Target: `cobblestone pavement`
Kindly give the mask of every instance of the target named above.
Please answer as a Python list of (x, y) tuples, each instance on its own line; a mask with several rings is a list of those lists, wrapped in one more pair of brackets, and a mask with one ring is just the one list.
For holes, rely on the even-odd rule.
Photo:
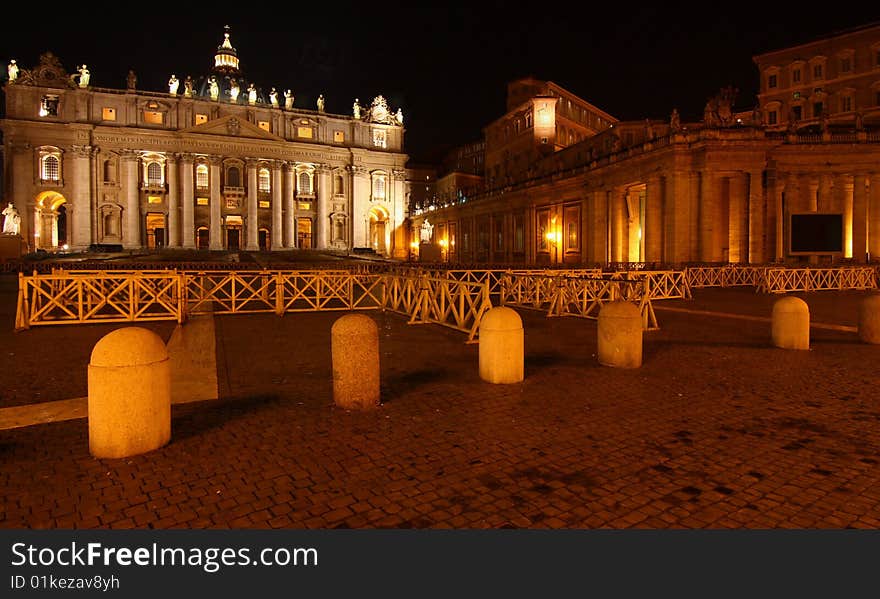
[[(880, 524), (880, 414), (877, 367), (880, 347), (861, 344), (853, 333), (814, 328), (810, 352), (784, 351), (769, 346), (769, 323), (658, 310), (661, 330), (645, 334), (644, 365), (635, 371), (600, 367), (596, 360), (596, 322), (572, 318), (550, 318), (524, 310), (527, 379), (520, 385), (490, 385), (477, 377), (477, 345), (466, 345), (464, 334), (433, 325), (408, 326), (402, 316), (368, 312), (379, 324), (383, 406), (371, 412), (348, 412), (332, 405), (329, 330), (338, 313), (220, 317), (215, 321), (221, 400), (174, 406), (171, 444), (157, 451), (124, 460), (98, 460), (89, 455), (85, 419), (0, 432), (0, 526), (7, 528), (273, 528), (601, 528), (878, 528)], [(103, 334), (98, 326), (35, 329), (12, 337), (1, 331), (5, 371), (70, 379), (70, 398), (84, 391), (83, 349)], [(693, 302), (669, 302), (670, 306), (768, 316), (773, 299), (747, 290), (701, 290)], [(805, 294), (815, 321), (852, 326), (860, 292)], [(0, 381), (0, 393), (14, 384), (36, 390), (41, 383), (13, 383)]]

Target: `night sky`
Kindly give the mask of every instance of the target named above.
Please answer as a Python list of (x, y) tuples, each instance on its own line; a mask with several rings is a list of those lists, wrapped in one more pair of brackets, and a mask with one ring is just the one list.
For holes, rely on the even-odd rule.
[(128, 69), (136, 71), (139, 89), (165, 92), (171, 72), (179, 77), (207, 75), (226, 23), (246, 77), (263, 87), (292, 88), (298, 106), (313, 109), (318, 93), (324, 93), (327, 112), (350, 114), (354, 97), (367, 105), (375, 95), (384, 94), (393, 110), (404, 109), (407, 151), (415, 163), (437, 160), (448, 148), (482, 138), (482, 128), (505, 112), (506, 82), (525, 75), (551, 80), (620, 119), (666, 118), (675, 106), (685, 120), (701, 118), (706, 99), (728, 84), (740, 89), (736, 108), (753, 108), (758, 82), (752, 55), (807, 41), (844, 28), (880, 21), (880, 8), (871, 13), (846, 5), (839, 15), (801, 5), (798, 9), (766, 3), (747, 4), (719, 3), (637, 6), (612, 2), (613, 8), (596, 8), (585, 2), (537, 2), (520, 11), (515, 3), (487, 2), (376, 3), (302, 2), (285, 3), (236, 3), (236, 10), (222, 9), (226, 4), (180, 4), (184, 17), (167, 22), (165, 3), (158, 4), (160, 15), (150, 16), (144, 3), (128, 3), (129, 8), (93, 2), (38, 10), (46, 16), (35, 16), (31, 9), (6, 7), (0, 49), (2, 64), (14, 57), (23, 69), (37, 64), (40, 53), (51, 49), (71, 73), (81, 63), (88, 64), (94, 86), (124, 88)]

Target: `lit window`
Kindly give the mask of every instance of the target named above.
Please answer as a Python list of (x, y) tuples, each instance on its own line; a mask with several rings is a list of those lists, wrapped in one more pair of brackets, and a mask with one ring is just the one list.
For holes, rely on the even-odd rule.
[(144, 122), (148, 124), (163, 124), (163, 113), (156, 111), (144, 111)]
[(258, 172), (258, 190), (261, 192), (269, 192), (271, 188), (270, 183), (270, 175), (269, 170), (265, 168), (261, 168)]
[(298, 187), (298, 193), (307, 195), (312, 193), (311, 177), (308, 172), (300, 172), (298, 179), (299, 184)]
[(270, 202), (268, 201), (262, 200), (258, 202), (259, 209), (260, 208), (270, 208)]
[(385, 199), (386, 195), (386, 182), (384, 174), (378, 174), (374, 176), (373, 183), (373, 199)]
[(313, 138), (313, 131), (311, 127), (297, 126), (297, 136), (303, 138)]
[(207, 115), (203, 114), (196, 114), (195, 117), (195, 124), (198, 125), (206, 123), (208, 119)]
[(48, 181), (60, 181), (60, 162), (57, 156), (53, 155), (49, 155), (42, 158), (41, 173), (41, 179)]
[(270, 125), (268, 121), (258, 121), (258, 127), (268, 132), (270, 131)]
[(104, 107), (102, 110), (102, 120), (109, 121), (116, 121), (116, 109), (109, 107)]
[(298, 205), (298, 209), (300, 210), (307, 211), (311, 210), (311, 203), (309, 202), (299, 202)]
[(375, 147), (386, 148), (387, 144), (386, 131), (381, 129), (373, 129), (373, 144)]
[(338, 131), (334, 131), (334, 135), (333, 140), (336, 143), (343, 143), (345, 140), (344, 131), (340, 131), (336, 130)]
[(39, 116), (43, 117), (48, 116), (58, 116), (58, 107), (59, 97), (56, 95), (44, 95), (41, 100), (39, 112)]
[(148, 196), (148, 203), (151, 204), (161, 204), (162, 200), (163, 199), (159, 196)]
[(204, 189), (208, 187), (208, 169), (207, 165), (199, 164), (196, 168), (196, 187)]
[(147, 179), (148, 185), (160, 185), (163, 183), (162, 172), (162, 167), (159, 163), (155, 162), (150, 162), (147, 167)]
[(197, 205), (200, 205), (205, 206), (209, 205), (209, 199), (205, 197), (198, 197), (196, 201)]

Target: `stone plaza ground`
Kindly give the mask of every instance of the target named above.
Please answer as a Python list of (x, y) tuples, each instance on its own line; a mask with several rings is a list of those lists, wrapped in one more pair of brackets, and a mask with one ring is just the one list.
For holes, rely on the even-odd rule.
[[(383, 406), (371, 412), (349, 412), (333, 405), (330, 356), (330, 327), (342, 312), (215, 317), (219, 399), (174, 406), (171, 443), (158, 451), (122, 460), (97, 460), (89, 455), (87, 421), (80, 419), (0, 431), (0, 528), (880, 528), (880, 415), (877, 367), (880, 347), (860, 343), (855, 333), (858, 303), (868, 292), (819, 292), (804, 294), (815, 324), (810, 352), (771, 348), (769, 315), (775, 298), (744, 289), (696, 290), (695, 299), (655, 303), (661, 329), (644, 334), (644, 366), (632, 371), (601, 367), (596, 360), (596, 321), (524, 311), (526, 379), (522, 384), (490, 385), (477, 375), (478, 346), (465, 344), (465, 334), (435, 325), (407, 325), (404, 316), (366, 311), (379, 325)], [(0, 275), (0, 408), (86, 396), (86, 367), (93, 344), (116, 325), (40, 327), (13, 333), (16, 280)], [(168, 340), (174, 323), (144, 324)]]

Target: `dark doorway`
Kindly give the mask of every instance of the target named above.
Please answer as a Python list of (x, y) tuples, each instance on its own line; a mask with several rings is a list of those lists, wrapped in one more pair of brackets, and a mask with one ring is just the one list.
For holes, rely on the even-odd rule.
[(258, 243), (260, 251), (267, 251), (268, 247), (269, 239), (268, 230), (264, 229), (260, 229), (258, 233)]
[(227, 228), (227, 250), (236, 250), (240, 249), (240, 229), (234, 228)]
[(198, 249), (209, 249), (209, 230), (206, 228), (200, 228), (198, 231)]
[(60, 247), (68, 243), (67, 234), (67, 224), (66, 205), (62, 204), (58, 209), (57, 222), (57, 245)]

